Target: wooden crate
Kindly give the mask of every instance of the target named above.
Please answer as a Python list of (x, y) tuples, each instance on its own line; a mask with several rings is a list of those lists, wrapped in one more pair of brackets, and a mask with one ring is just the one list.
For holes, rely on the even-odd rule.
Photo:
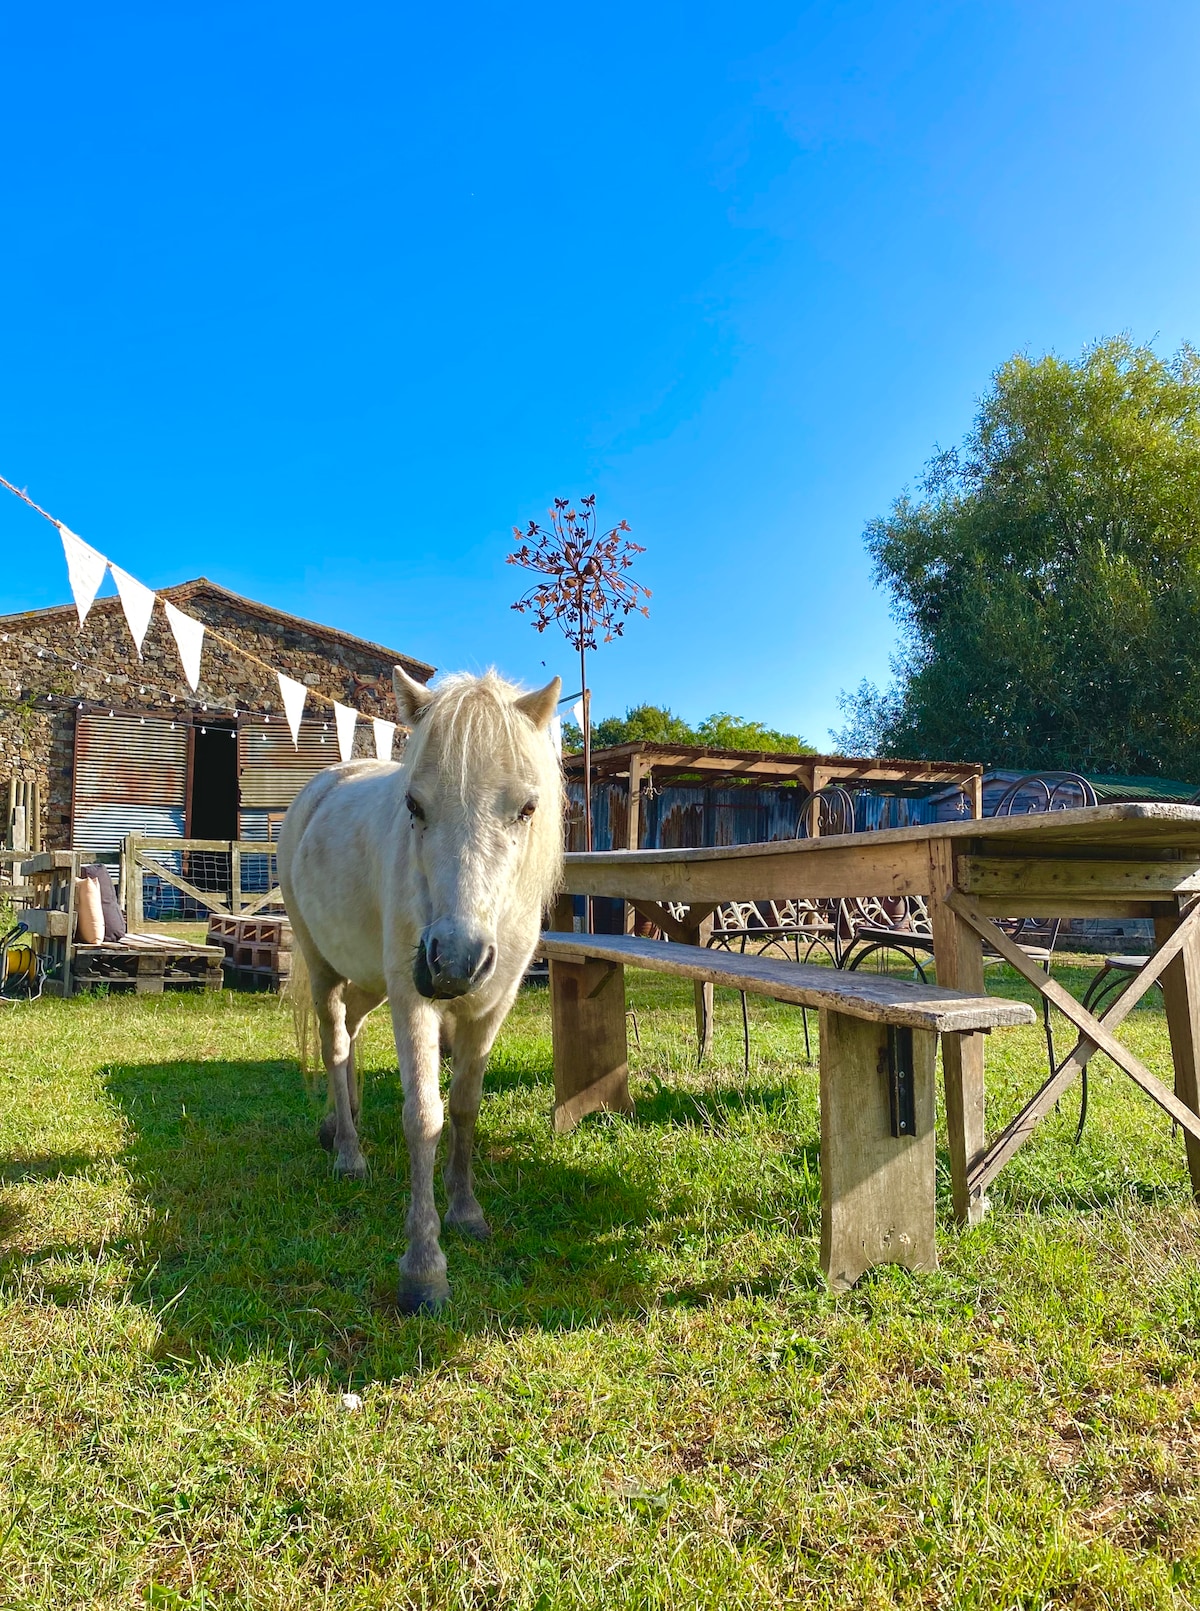
[(248, 990), (281, 990), (286, 984), (291, 974), (292, 930), (286, 916), (256, 916), (244, 918), (214, 914), (210, 919), (207, 937), (210, 945), (220, 947), (224, 954), (223, 968), (229, 988)]

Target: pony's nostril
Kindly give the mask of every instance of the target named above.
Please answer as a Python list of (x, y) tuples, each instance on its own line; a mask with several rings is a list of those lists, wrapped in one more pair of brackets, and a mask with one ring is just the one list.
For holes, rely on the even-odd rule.
[(437, 939), (431, 937), (427, 943), (426, 948), (428, 963), (431, 970), (436, 970), (438, 965), (439, 949)]
[(472, 977), (478, 979), (490, 973), (496, 958), (496, 950), (495, 945), (488, 947)]

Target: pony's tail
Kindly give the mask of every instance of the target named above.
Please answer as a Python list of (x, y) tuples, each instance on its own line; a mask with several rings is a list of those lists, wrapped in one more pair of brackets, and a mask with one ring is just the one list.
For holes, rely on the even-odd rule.
[(316, 1046), (315, 1023), (310, 976), (302, 949), (296, 945), (292, 954), (291, 970), (284, 993), (291, 1007), (297, 1044), (299, 1067), (311, 1096), (314, 1092), (318, 1083), (316, 1077), (322, 1070)]

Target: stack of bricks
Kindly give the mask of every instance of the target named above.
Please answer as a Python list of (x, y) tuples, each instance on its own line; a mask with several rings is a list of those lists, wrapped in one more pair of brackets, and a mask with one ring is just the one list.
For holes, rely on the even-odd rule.
[(213, 914), (210, 918), (207, 939), (208, 945), (221, 947), (226, 955), (223, 965), (226, 986), (231, 989), (279, 991), (286, 986), (291, 973), (292, 931), (288, 918), (281, 916), (242, 917)]

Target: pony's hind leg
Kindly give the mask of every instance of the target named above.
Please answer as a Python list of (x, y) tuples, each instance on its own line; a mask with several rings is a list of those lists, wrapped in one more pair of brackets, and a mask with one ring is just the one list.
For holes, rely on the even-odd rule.
[[(358, 1040), (359, 1032), (369, 1013), (385, 999), (383, 992), (368, 991), (348, 981), (343, 987), (341, 997), (345, 1020), (345, 1029), (349, 1044), (347, 1083), (351, 1114), (356, 1130), (360, 1124), (362, 1089), (362, 1077), (358, 1062)], [(334, 1149), (337, 1124), (336, 1105), (323, 1118), (318, 1133), (322, 1145), (328, 1152)]]
[(445, 1257), (439, 1245), (440, 1222), (434, 1198), (434, 1165), (444, 1117), (439, 1082), (439, 1025), (437, 1011), (401, 984), (391, 995), (392, 1016), (404, 1097), (403, 1120), (410, 1165), (410, 1203), (406, 1221), (407, 1247), (399, 1262), (398, 1307), (404, 1314), (441, 1309), (449, 1296)]
[[(334, 1108), (334, 1123), (330, 1149), (334, 1154), (334, 1172), (346, 1178), (365, 1179), (368, 1171), (359, 1143), (351, 1092), (351, 1038), (347, 1031), (345, 1004), (343, 998), (345, 983), (323, 962), (315, 968), (310, 960), (314, 1005), (318, 1016), (322, 1054)], [(327, 1125), (323, 1125), (320, 1134), (325, 1145)]]
[(497, 1019), (467, 1021), (458, 1025), (454, 1041), (454, 1069), (449, 1095), (451, 1127), (449, 1148), (444, 1173), (448, 1204), (444, 1222), (479, 1240), (490, 1237), (491, 1230), (474, 1193), (472, 1163), (475, 1132), (488, 1054), (503, 1015)]

